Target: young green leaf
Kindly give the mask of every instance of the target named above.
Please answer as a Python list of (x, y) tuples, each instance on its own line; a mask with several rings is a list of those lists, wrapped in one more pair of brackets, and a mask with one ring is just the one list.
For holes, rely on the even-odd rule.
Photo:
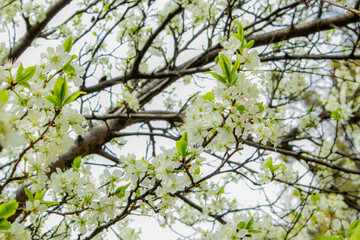
[(55, 96), (51, 95), (47, 95), (49, 96), (45, 96), (46, 99), (54, 104), (55, 107), (61, 107), (61, 103), (59, 99)]
[(0, 230), (9, 230), (11, 227), (10, 221), (9, 223), (8, 221), (4, 219), (0, 219)]
[(254, 45), (254, 40), (252, 40), (248, 42), (246, 47), (249, 49)]
[(239, 229), (244, 229), (246, 225), (247, 224), (243, 221), (242, 221), (238, 223), (237, 226)]
[(187, 132), (185, 131), (180, 139), (180, 141), (184, 141), (184, 142), (188, 143), (188, 141)]
[(220, 194), (224, 193), (225, 189), (225, 184), (217, 193), (217, 195), (222, 195)]
[(116, 196), (120, 199), (124, 197), (125, 195), (125, 190), (129, 187), (131, 183), (128, 183), (128, 184), (117, 188), (114, 193), (115, 195)]
[(237, 23), (238, 27), (239, 40), (243, 41), (244, 37), (244, 30), (242, 24), (239, 22)]
[(238, 105), (236, 106), (237, 108), (240, 113), (244, 113), (246, 109), (244, 105)]
[(264, 107), (262, 102), (260, 103), (255, 103), (256, 107), (257, 105), (259, 109), (258, 113), (262, 113), (260, 112), (264, 111), (265, 108)]
[(86, 94), (86, 92), (81, 91), (77, 91), (79, 92), (76, 92), (72, 94), (64, 101), (63, 106), (64, 106), (69, 103), (73, 102), (75, 100), (81, 95)]
[(359, 224), (359, 220), (355, 220), (350, 224), (349, 229), (349, 231), (351, 231), (355, 229), (358, 225)]
[(273, 167), (274, 169), (273, 165), (272, 158), (271, 158), (263, 165), (270, 170), (272, 173), (273, 171)]
[(80, 168), (80, 167), (82, 156), (79, 156), (75, 158), (72, 164), (72, 165), (75, 170)]
[(230, 85), (234, 85), (237, 81), (239, 76), (239, 74), (234, 74), (236, 75), (232, 76), (232, 78), (230, 82)]
[(250, 229), (251, 229), (254, 222), (254, 218), (252, 216), (246, 225), (245, 228), (249, 230)]
[(213, 91), (212, 91), (210, 92), (209, 92), (202, 96), (203, 100), (205, 101), (203, 102), (213, 102), (215, 99)]
[(16, 82), (19, 82), (20, 77), (21, 79), (22, 72), (24, 69), (22, 63), (20, 63), (20, 64), (17, 71), (16, 78)]
[(248, 230), (248, 234), (251, 234), (249, 235), (253, 234), (262, 233), (262, 231), (253, 229), (249, 229), (251, 230)]
[(223, 54), (221, 54), (220, 57), (220, 66), (227, 79), (231, 78), (230, 77), (230, 76), (231, 63), (228, 57)]
[(8, 101), (9, 96), (6, 90), (0, 90), (0, 107), (5, 103)]
[(24, 81), (20, 82), (19, 81), (18, 85), (25, 87), (29, 89), (30, 89), (30, 84), (28, 82)]
[(187, 150), (186, 152), (187, 146), (187, 142), (183, 141), (177, 141), (176, 143), (176, 147), (178, 151), (179, 155), (180, 155), (184, 157), (187, 155)]
[(64, 43), (63, 45), (65, 52), (70, 52), (70, 51), (72, 47), (72, 37), (71, 37), (67, 38), (67, 39)]
[(30, 80), (34, 75), (36, 71), (36, 66), (33, 66), (29, 67), (23, 70), (21, 75), (20, 79), (17, 79), (17, 82), (24, 82)]
[(205, 72), (205, 74), (210, 74), (216, 79), (225, 84), (227, 84), (227, 83), (226, 79), (222, 76), (221, 76), (218, 74), (214, 72)]
[(241, 57), (237, 54), (237, 59), (230, 73), (230, 76), (233, 76), (237, 70), (238, 70), (240, 65), (240, 61)]
[(23, 66), (21, 62), (17, 72), (16, 77), (16, 82), (20, 83), (21, 82), (25, 82), (31, 79), (34, 75), (36, 71), (36, 66), (32, 66), (25, 69), (24, 70)]
[(18, 202), (15, 201), (15, 200), (11, 200), (13, 201), (2, 203), (0, 206), (0, 219), (6, 219), (14, 214), (15, 214), (16, 211), (18, 207)]
[(334, 120), (339, 120), (340, 118), (340, 109), (341, 111), (340, 107), (335, 110), (331, 112), (331, 118), (336, 119)]
[(197, 167), (194, 171), (194, 175), (200, 175), (200, 167)]
[(30, 202), (34, 202), (34, 198), (32, 193), (31, 192), (28, 188), (24, 188), (24, 190)]
[(359, 240), (360, 238), (360, 224), (357, 224), (356, 228), (354, 229), (352, 234), (351, 235), (349, 240)]
[(61, 76), (59, 76), (56, 83), (55, 82), (54, 94), (60, 101), (61, 105), (64, 105), (61, 103), (63, 103), (67, 96), (68, 92), (68, 86), (65, 78)]
[(41, 201), (42, 200), (41, 197), (42, 194), (40, 189), (38, 189), (35, 194), (34, 199), (37, 200)]
[(75, 69), (70, 63), (69, 61), (68, 63), (64, 64), (62, 68), (62, 71), (65, 73), (70, 74), (75, 72)]

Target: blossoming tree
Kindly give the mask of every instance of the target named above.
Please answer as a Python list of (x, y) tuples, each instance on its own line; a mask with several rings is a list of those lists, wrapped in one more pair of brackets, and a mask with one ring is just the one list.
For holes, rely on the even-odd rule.
[(360, 145), (359, 110), (360, 106), (359, 1), (324, 1), (186, 0), (5, 0), (0, 3), (0, 58), (0, 239), (141, 239), (141, 230), (130, 223), (142, 215), (155, 218), (161, 225), (170, 229), (181, 224), (183, 232), (175, 231), (181, 239), (360, 239), (358, 219), (360, 208)]

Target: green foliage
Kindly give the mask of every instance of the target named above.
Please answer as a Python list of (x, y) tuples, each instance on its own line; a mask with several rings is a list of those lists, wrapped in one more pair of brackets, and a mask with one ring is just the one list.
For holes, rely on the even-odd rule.
[(120, 199), (124, 197), (125, 195), (125, 190), (129, 187), (131, 183), (128, 183), (128, 184), (117, 188), (114, 193), (114, 195), (118, 197)]
[(43, 190), (38, 189), (35, 194), (34, 196), (28, 188), (25, 188), (24, 190), (30, 202), (33, 203), (37, 200), (41, 203), (39, 204), (45, 204), (47, 207), (58, 204), (60, 203), (56, 201), (43, 201), (45, 195), (47, 191), (47, 189), (43, 189)]
[(73, 101), (79, 96), (86, 93), (82, 91), (79, 91), (72, 94), (68, 97), (67, 98), (68, 90), (68, 86), (65, 78), (61, 76), (59, 76), (56, 83), (53, 91), (53, 95), (51, 95), (45, 96), (46, 99), (53, 103), (56, 108), (60, 108)]
[(36, 71), (36, 66), (32, 66), (25, 69), (24, 70), (23, 66), (21, 62), (17, 72), (15, 82), (16, 80), (16, 83), (22, 86), (26, 87), (30, 89), (30, 85), (26, 82), (29, 80), (33, 77)]
[(281, 169), (279, 168), (286, 166), (283, 164), (273, 165), (273, 160), (271, 157), (264, 165), (265, 167), (269, 169), (274, 179), (276, 175), (276, 173), (275, 175), (276, 170)]
[(63, 45), (65, 52), (70, 52), (70, 51), (72, 47), (72, 42), (73, 44), (72, 39), (72, 37), (69, 37), (64, 43)]
[(248, 234), (252, 234), (261, 233), (261, 232), (262, 231), (258, 230), (252, 228), (254, 222), (254, 218), (252, 216), (248, 222), (246, 222), (242, 221), (237, 224), (237, 226), (239, 230), (244, 229), (248, 230)]
[(185, 157), (189, 155), (191, 153), (187, 151), (188, 143), (187, 132), (184, 132), (184, 133), (180, 140), (176, 142), (176, 147), (178, 151), (178, 154), (181, 156)]
[(72, 164), (72, 166), (74, 170), (78, 170), (80, 167), (82, 156), (79, 156), (75, 158)]
[(7, 102), (7, 101), (9, 97), (9, 96), (6, 90), (0, 90), (0, 107)]
[(15, 214), (16, 211), (18, 207), (18, 202), (15, 201), (15, 200), (11, 200), (13, 201), (2, 203), (0, 206), (0, 230), (7, 230), (11, 228), (11, 226), (10, 222), (7, 221), (8, 218)]
[(241, 56), (237, 55), (237, 59), (234, 65), (231, 64), (230, 60), (226, 55), (222, 54), (221, 54), (219, 60), (220, 58), (220, 66), (222, 70), (223, 73), (224, 74), (220, 75), (214, 72), (205, 72), (205, 74), (210, 74), (219, 81), (228, 86), (234, 85), (235, 84), (237, 80), (239, 75), (237, 72), (238, 68), (239, 70), (240, 62), (240, 57)]
[(340, 109), (341, 111), (340, 107), (335, 110), (331, 112), (331, 118), (336, 119), (334, 120), (339, 120), (340, 118)]
[(241, 44), (239, 48), (240, 52), (241, 52), (246, 48), (250, 49), (254, 44), (254, 40), (247, 42), (244, 36), (244, 31), (243, 27), (241, 23), (237, 23), (238, 27), (238, 32), (233, 34), (234, 37), (241, 41)]

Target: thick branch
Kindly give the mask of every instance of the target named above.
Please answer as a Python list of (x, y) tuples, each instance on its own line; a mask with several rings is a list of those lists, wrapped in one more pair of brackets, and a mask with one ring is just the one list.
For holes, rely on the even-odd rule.
[(30, 46), (34, 40), (54, 17), (55, 15), (71, 2), (71, 0), (61, 0), (56, 2), (47, 10), (45, 19), (41, 22), (35, 24), (30, 27), (23, 37), (19, 40), (5, 57), (5, 59), (15, 59), (19, 58), (22, 53)]
[(162, 120), (172, 122), (183, 122), (185, 118), (184, 114), (178, 113), (179, 112), (159, 111), (144, 111), (146, 112), (141, 112), (126, 114), (118, 113), (120, 114), (111, 114), (99, 116), (94, 115), (96, 114), (90, 115), (85, 115), (84, 117), (88, 120), (100, 120), (119, 119), (137, 119), (137, 122), (146, 122), (156, 120)]

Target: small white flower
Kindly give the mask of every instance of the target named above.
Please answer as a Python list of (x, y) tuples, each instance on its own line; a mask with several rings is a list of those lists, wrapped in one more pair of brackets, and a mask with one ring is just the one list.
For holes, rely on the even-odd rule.
[(333, 222), (333, 229), (336, 231), (340, 230), (341, 226), (341, 223), (339, 219), (335, 219)]
[(342, 225), (344, 228), (345, 229), (349, 229), (349, 224), (346, 220), (342, 220)]

